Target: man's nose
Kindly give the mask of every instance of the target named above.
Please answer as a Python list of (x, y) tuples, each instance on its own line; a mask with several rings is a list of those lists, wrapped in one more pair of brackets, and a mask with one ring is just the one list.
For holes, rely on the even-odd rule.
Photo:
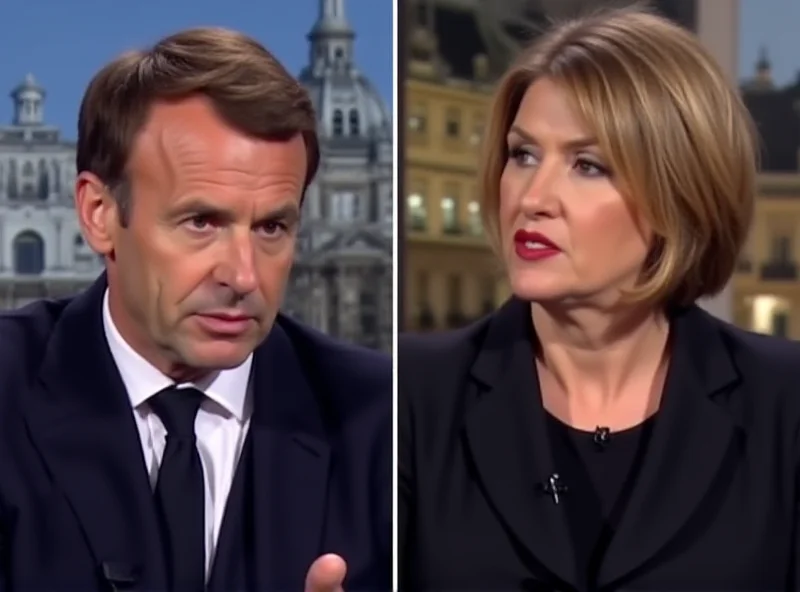
[(258, 285), (253, 244), (248, 232), (248, 238), (236, 237), (232, 239), (224, 259), (217, 272), (218, 280), (228, 286), (238, 294), (247, 294), (256, 290)]

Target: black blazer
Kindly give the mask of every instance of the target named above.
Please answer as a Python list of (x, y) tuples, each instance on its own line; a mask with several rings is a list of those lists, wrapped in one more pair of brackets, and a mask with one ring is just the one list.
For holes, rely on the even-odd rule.
[[(800, 589), (799, 477), (800, 463), (800, 344), (748, 333), (720, 321), (695, 306), (676, 315), (673, 321), (674, 350), (661, 407), (643, 465), (621, 523), (599, 572), (598, 590), (706, 591), (783, 591)], [(531, 343), (529, 305), (513, 299), (496, 313), (465, 329), (435, 336), (401, 336), (397, 353), (399, 385), (399, 563), (401, 590), (580, 590), (563, 506), (540, 494), (538, 485), (558, 468), (553, 466)]]
[[(38, 303), (0, 315), (0, 590), (20, 592), (69, 590), (87, 592), (120, 588), (152, 592), (165, 589), (165, 574), (151, 490), (131, 406), (103, 335), (101, 308), (105, 277), (74, 300)], [(392, 579), (392, 368), (389, 356), (340, 344), (280, 315), (267, 340), (254, 352), (254, 409), (247, 441), (254, 468), (246, 490), (253, 507), (241, 539), (225, 535), (227, 522), (236, 519), (229, 504), (219, 541), (210, 589), (224, 592), (235, 590), (303, 590), (307, 568), (321, 553), (339, 552), (348, 562), (347, 590), (391, 590)]]

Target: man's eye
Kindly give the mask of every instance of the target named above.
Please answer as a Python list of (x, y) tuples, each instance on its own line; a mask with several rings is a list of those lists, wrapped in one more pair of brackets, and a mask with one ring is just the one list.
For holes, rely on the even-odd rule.
[(284, 233), (287, 229), (286, 224), (278, 221), (269, 221), (261, 225), (261, 232), (269, 236), (273, 236)]
[(194, 229), (201, 230), (205, 230), (212, 224), (212, 220), (207, 216), (201, 215), (191, 217), (188, 221), (188, 224)]

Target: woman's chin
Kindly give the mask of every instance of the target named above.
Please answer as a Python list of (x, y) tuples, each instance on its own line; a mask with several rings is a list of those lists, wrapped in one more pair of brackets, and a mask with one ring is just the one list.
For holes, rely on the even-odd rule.
[(526, 274), (514, 274), (509, 278), (511, 291), (518, 298), (523, 300), (539, 302), (550, 302), (562, 300), (568, 297), (570, 292), (568, 288), (560, 278), (549, 277), (545, 274), (524, 273)]

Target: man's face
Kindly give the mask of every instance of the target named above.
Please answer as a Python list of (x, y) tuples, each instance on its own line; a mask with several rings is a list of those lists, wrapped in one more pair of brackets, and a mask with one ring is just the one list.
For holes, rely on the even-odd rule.
[(125, 339), (168, 374), (227, 368), (240, 364), (262, 342), (272, 326), (282, 300), (294, 253), (301, 200), (307, 168), (305, 143), (300, 135), (286, 142), (252, 139), (225, 125), (205, 98), (193, 98), (176, 102), (155, 104), (143, 131), (134, 144), (128, 169), (132, 197), (127, 229), (120, 226), (117, 208), (109, 225), (111, 251), (107, 253), (109, 286), (112, 314)]

